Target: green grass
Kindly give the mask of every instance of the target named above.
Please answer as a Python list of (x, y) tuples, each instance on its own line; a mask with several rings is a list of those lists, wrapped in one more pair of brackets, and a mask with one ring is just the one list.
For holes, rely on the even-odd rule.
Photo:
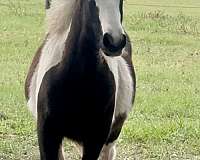
[[(172, 0), (155, 0), (151, 1), (143, 0), (127, 0), (125, 3), (125, 20), (124, 24), (131, 38), (134, 52), (133, 59), (137, 75), (137, 94), (133, 112), (131, 114), (123, 130), (118, 143), (119, 154), (117, 159), (120, 160), (150, 160), (172, 160), (184, 160), (185, 159), (196, 160), (200, 159), (200, 52), (200, 9), (153, 7), (129, 5), (130, 3), (145, 4), (195, 6), (200, 6), (199, 0), (178, 0), (175, 2)], [(0, 160), (21, 160), (38, 159), (38, 148), (35, 123), (26, 106), (23, 86), (26, 73), (34, 53), (41, 42), (44, 34), (44, 18), (43, 1), (38, 0), (34, 1), (27, 0), (13, 1), (0, 0), (0, 68), (1, 72), (0, 77)], [(66, 150), (69, 159), (78, 159), (77, 150), (71, 143), (67, 143)]]

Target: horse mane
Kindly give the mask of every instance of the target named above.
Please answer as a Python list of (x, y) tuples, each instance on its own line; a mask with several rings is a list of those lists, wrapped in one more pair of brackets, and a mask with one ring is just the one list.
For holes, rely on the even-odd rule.
[(46, 18), (47, 28), (47, 34), (51, 35), (54, 34), (62, 34), (67, 31), (70, 26), (73, 13), (76, 0), (52, 0), (50, 9), (47, 10)]

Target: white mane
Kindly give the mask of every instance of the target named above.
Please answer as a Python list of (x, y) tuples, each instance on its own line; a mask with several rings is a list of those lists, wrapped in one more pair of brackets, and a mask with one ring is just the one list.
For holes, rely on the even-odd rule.
[(47, 33), (51, 35), (54, 34), (62, 34), (69, 28), (73, 12), (74, 6), (76, 0), (52, 0), (50, 9), (47, 10), (46, 20), (47, 22)]

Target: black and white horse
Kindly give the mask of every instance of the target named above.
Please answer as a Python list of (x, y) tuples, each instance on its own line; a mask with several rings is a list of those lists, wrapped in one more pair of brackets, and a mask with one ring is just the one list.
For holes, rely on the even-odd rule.
[(62, 145), (63, 138), (66, 137), (80, 144), (83, 150), (82, 160), (96, 160), (100, 157), (104, 160), (113, 160), (115, 156), (115, 143), (121, 131), (124, 122), (132, 107), (135, 95), (135, 76), (131, 58), (131, 44), (127, 35), (122, 26), (123, 8), (123, 0), (52, 0), (50, 8), (47, 11), (47, 34), (45, 40), (35, 55), (26, 80), (25, 91), (29, 108), (33, 113), (37, 120), (38, 135), (41, 160), (63, 160)]

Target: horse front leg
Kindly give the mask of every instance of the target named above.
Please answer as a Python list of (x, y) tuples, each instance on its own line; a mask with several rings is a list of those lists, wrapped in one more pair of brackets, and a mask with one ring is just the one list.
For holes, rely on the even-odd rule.
[(103, 143), (100, 143), (96, 141), (96, 144), (95, 142), (93, 143), (84, 144), (83, 151), (83, 155), (82, 160), (98, 160), (100, 154), (103, 147)]
[(99, 160), (115, 160), (116, 155), (116, 151), (115, 142), (111, 142), (113, 143), (106, 144), (104, 145), (101, 155), (101, 159)]
[(62, 151), (62, 141), (63, 137), (57, 134), (56, 131), (57, 130), (52, 129), (51, 125), (53, 125), (46, 120), (40, 120), (40, 121), (38, 124), (38, 139), (39, 143), (40, 157), (41, 160), (64, 160), (64, 157)]

